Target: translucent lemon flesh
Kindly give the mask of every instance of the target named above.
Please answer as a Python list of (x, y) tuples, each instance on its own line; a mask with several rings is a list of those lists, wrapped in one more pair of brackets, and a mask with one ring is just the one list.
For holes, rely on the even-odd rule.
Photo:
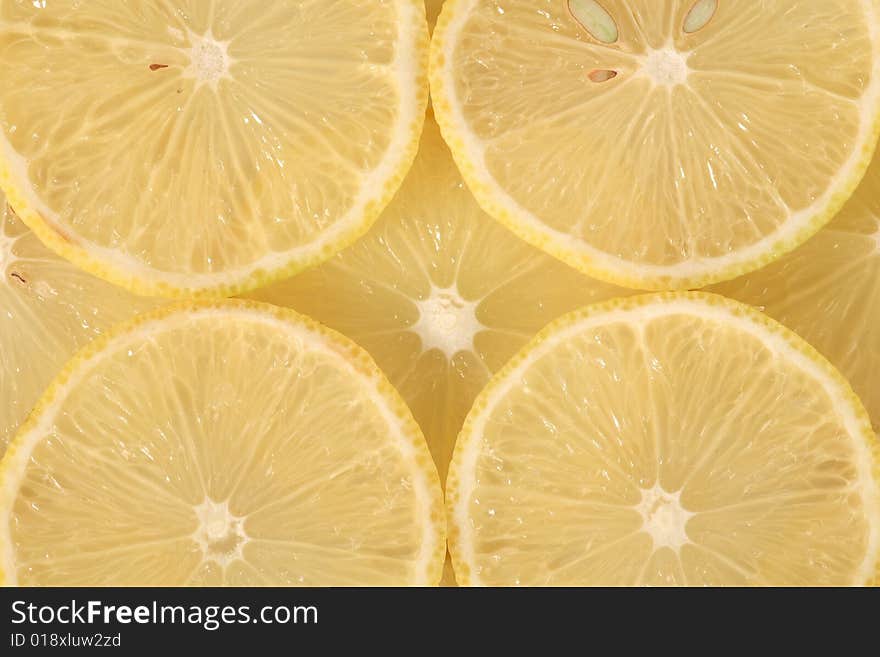
[(524, 238), (586, 272), (631, 287), (658, 289), (697, 287), (753, 270), (800, 244), (829, 220), (858, 182), (869, 161), (880, 129), (880, 17), (876, 1), (849, 0), (831, 4), (787, 0), (770, 4), (732, 1), (710, 4), (686, 0), (658, 3), (653, 0), (544, 0), (528, 3), (456, 0), (445, 5), (432, 40), (431, 82), (434, 108), (453, 153), (482, 206)]
[(355, 340), (368, 350), (404, 397), (425, 433), (440, 474), (444, 479), (457, 432), (477, 393), (510, 356), (549, 321), (563, 313), (590, 302), (627, 294), (626, 290), (592, 280), (521, 241), (482, 212), (464, 184), (433, 120), (428, 118), (415, 163), (397, 196), (367, 236), (322, 266), (252, 294), (255, 298), (302, 311)]
[(415, 153), (427, 96), (426, 67), (427, 33), (423, 5), (412, 0), (319, 2), (285, 0), (269, 3), (248, 0), (174, 1), (152, 6), (119, 2), (83, 3), (63, 0), (49, 3), (3, 3), (0, 16), (0, 181), (21, 218), (51, 247), (98, 274), (136, 290), (165, 294), (227, 294), (253, 287), (326, 258), (365, 231), (398, 186)]
[(157, 305), (157, 301), (134, 295), (80, 270), (45, 247), (11, 210), (0, 191), (0, 457), (17, 430), (52, 379), (77, 350), (113, 324)]
[(406, 407), (366, 354), (349, 341), (289, 311), (243, 302), (168, 308), (138, 320), (91, 344), (58, 378), (8, 451), (0, 469), (4, 484), (0, 498), (0, 569), (7, 583), (26, 585), (319, 585), (435, 584), (440, 578), (445, 545), (439, 481), (423, 439)]
[(875, 577), (880, 545), (879, 449), (865, 412), (840, 374), (800, 338), (748, 307), (715, 295), (689, 294), (642, 296), (601, 304), (568, 315), (544, 331), (494, 378), (476, 401), (457, 444), (446, 487), (450, 527), (450, 547), (459, 583), (497, 585), (739, 585), (772, 584), (809, 585), (865, 583)]
[(792, 253), (756, 272), (714, 287), (713, 291), (756, 305), (803, 337), (835, 364), (848, 379), (870, 414), (875, 431), (880, 432), (880, 157), (875, 157), (858, 189), (828, 226)]

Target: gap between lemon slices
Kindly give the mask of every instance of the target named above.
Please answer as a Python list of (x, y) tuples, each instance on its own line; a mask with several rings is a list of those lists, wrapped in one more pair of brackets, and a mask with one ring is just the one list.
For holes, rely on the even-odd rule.
[[(365, 237), (320, 267), (250, 294), (254, 298), (299, 310), (352, 338), (371, 353), (411, 408), (424, 433), (440, 475), (444, 479), (457, 434), (476, 395), (497, 369), (551, 319), (584, 304), (627, 294), (631, 292), (589, 278), (523, 242), (482, 212), (463, 182), (433, 119), (429, 114), (415, 163), (394, 200)], [(443, 584), (455, 584), (448, 561)]]
[(251, 293), (252, 298), (299, 310), (346, 335), (368, 350), (404, 397), (422, 428), (443, 480), (461, 423), (483, 384), (529, 339), (555, 317), (586, 304), (629, 294), (629, 290), (593, 280), (525, 243), (483, 213), (464, 184), (433, 119), (428, 117), (416, 160), (399, 193), (367, 236), (323, 265), (285, 281)]
[(868, 410), (875, 431), (880, 433), (880, 157), (875, 156), (859, 187), (838, 215), (816, 235), (796, 250), (757, 272), (714, 286), (710, 290), (754, 305), (798, 333), (833, 363), (848, 379)]

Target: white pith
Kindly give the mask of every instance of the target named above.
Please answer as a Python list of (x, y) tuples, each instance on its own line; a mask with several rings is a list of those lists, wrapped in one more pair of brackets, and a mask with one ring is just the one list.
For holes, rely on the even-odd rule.
[(688, 53), (683, 53), (676, 50), (671, 45), (663, 48), (652, 50), (641, 58), (641, 70), (656, 86), (672, 86), (686, 83), (689, 70), (687, 64)]
[(207, 34), (200, 36), (190, 32), (189, 39), (192, 46), (188, 49), (191, 64), (183, 72), (183, 76), (194, 78), (198, 84), (207, 84), (215, 88), (221, 78), (230, 78), (229, 69), (232, 62), (228, 52), (229, 42), (216, 41), (209, 29)]
[(642, 499), (635, 507), (641, 516), (643, 523), (641, 530), (651, 536), (655, 551), (665, 547), (671, 548), (677, 552), (684, 545), (690, 542), (687, 536), (686, 528), (687, 520), (695, 514), (684, 509), (680, 500), (681, 491), (666, 492), (658, 482), (651, 488), (641, 489)]
[[(203, 554), (203, 562), (214, 562), (224, 568), (234, 561), (243, 558), (243, 548), (248, 543), (249, 539), (244, 529), (245, 518), (233, 515), (229, 508), (228, 502), (219, 503), (207, 498), (202, 503), (194, 507), (194, 512), (199, 524), (193, 535), (193, 540), (199, 544)], [(217, 549), (218, 544), (226, 544), (222, 550)]]
[(429, 295), (424, 299), (415, 301), (419, 314), (419, 320), (408, 329), (420, 336), (423, 352), (438, 348), (449, 360), (462, 351), (474, 351), (474, 336), (485, 327), (477, 320), (476, 311), (479, 301), (468, 301), (461, 296), (455, 284), (448, 288), (439, 288), (432, 285)]

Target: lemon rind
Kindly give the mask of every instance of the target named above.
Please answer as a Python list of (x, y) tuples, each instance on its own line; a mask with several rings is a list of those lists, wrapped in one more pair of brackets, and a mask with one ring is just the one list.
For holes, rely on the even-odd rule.
[[(441, 131), (468, 186), (483, 210), (527, 242), (588, 275), (607, 282), (632, 289), (655, 291), (693, 289), (728, 280), (761, 268), (804, 243), (830, 221), (853, 193), (867, 170), (880, 137), (880, 0), (864, 0), (873, 47), (873, 67), (870, 83), (861, 99), (862, 115), (866, 117), (850, 158), (840, 169), (844, 172), (810, 208), (795, 212), (775, 232), (732, 254), (689, 261), (670, 266), (641, 264), (610, 255), (583, 241), (548, 226), (514, 200), (480, 164), (481, 150), (471, 142), (465, 120), (455, 101), (454, 77), (446, 64), (457, 43), (458, 30), (468, 17), (468, 11), (479, 0), (446, 0), (431, 39), (429, 74), (432, 103)], [(695, 269), (694, 273), (674, 273), (689, 268)], [(791, 218), (799, 215), (805, 218), (798, 221)]]
[(541, 351), (569, 334), (577, 332), (584, 322), (610, 315), (644, 310), (653, 306), (668, 310), (671, 304), (679, 302), (716, 314), (720, 311), (729, 318), (755, 327), (754, 335), (766, 344), (769, 339), (791, 350), (789, 355), (797, 356), (811, 368), (825, 388), (853, 439), (855, 447), (864, 457), (860, 463), (860, 480), (873, 484), (862, 494), (870, 529), (865, 559), (859, 572), (853, 578), (855, 584), (880, 583), (880, 441), (873, 431), (868, 413), (846, 379), (826, 358), (791, 330), (752, 307), (719, 295), (705, 292), (668, 291), (621, 298), (590, 305), (562, 316), (543, 329), (494, 375), (478, 396), (466, 418), (455, 446), (445, 485), (448, 543), (456, 578), (461, 586), (478, 586), (482, 584), (476, 570), (466, 504), (474, 487), (469, 469), (475, 463), (482, 434), (481, 427), (492, 407), (518, 377), (519, 373), (533, 362)]
[(401, 118), (383, 159), (371, 173), (387, 168), (388, 174), (382, 177), (382, 189), (355, 205), (328, 230), (311, 242), (280, 253), (268, 254), (251, 265), (212, 274), (163, 272), (105, 247), (101, 247), (52, 225), (44, 215), (49, 212), (27, 183), (20, 155), (14, 152), (5, 135), (0, 134), (0, 187), (19, 217), (48, 248), (86, 271), (139, 295), (172, 298), (211, 299), (235, 296), (289, 277), (324, 262), (363, 236), (375, 222), (401, 185), (416, 156), (428, 102), (428, 75), (429, 37), (424, 3), (420, 0), (395, 0), (404, 19), (399, 22), (402, 32), (395, 61), (398, 71), (397, 81), (401, 86), (398, 111)]
[(275, 322), (292, 331), (299, 331), (338, 357), (351, 368), (352, 375), (362, 377), (364, 387), (371, 390), (374, 401), (391, 426), (397, 427), (398, 447), (404, 459), (412, 463), (413, 488), (426, 510), (426, 521), (421, 553), (414, 565), (415, 574), (413, 586), (436, 586), (440, 582), (446, 550), (446, 523), (440, 479), (420, 428), (400, 395), (365, 350), (341, 334), (293, 310), (251, 300), (230, 299), (172, 303), (119, 324), (78, 351), (55, 378), (13, 438), (0, 464), (0, 517), (5, 519), (0, 526), (0, 585), (8, 586), (16, 584), (14, 550), (10, 536), (9, 518), (23, 474), (34, 447), (42, 438), (44, 424), (52, 419), (55, 408), (65, 399), (66, 389), (93, 364), (98, 364), (105, 349), (121, 339), (137, 337), (137, 333), (148, 329), (150, 324), (160, 324), (179, 315), (189, 315), (217, 311), (261, 321)]

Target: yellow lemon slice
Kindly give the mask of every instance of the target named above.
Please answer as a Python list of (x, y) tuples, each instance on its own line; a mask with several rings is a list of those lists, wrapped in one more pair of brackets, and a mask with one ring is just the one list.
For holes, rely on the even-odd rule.
[(406, 406), (365, 352), (343, 337), (295, 313), (252, 302), (232, 301), (168, 307), (117, 328), (83, 349), (55, 380), (8, 450), (0, 467), (0, 569), (6, 583), (25, 585), (371, 585), (436, 584), (440, 579), (446, 540), (440, 484), (423, 439)]
[(255, 287), (324, 260), (363, 233), (392, 196), (414, 157), (427, 101), (427, 30), (422, 0), (343, 0), (332, 4), (290, 0), (267, 3), (254, 0), (173, 1), (155, 5), (60, 0), (47, 3), (3, 3), (0, 20), (0, 183), (20, 217), (53, 249), (93, 273), (139, 292), (188, 296), (227, 295)]
[(368, 350), (410, 406), (427, 439), (442, 480), (445, 476), (455, 439), (476, 395), (489, 379), (520, 347), (552, 319), (584, 304), (626, 294), (626, 290), (595, 281), (526, 244), (483, 213), (464, 184), (434, 121), (428, 118), (415, 163), (397, 195), (367, 236), (323, 265), (252, 294), (254, 298), (302, 311), (355, 340)]
[(799, 334), (813, 345), (845, 374), (868, 410), (875, 430), (880, 432), (880, 157), (875, 157), (858, 189), (831, 223), (798, 249), (759, 271), (714, 287), (715, 291), (755, 305)]
[(549, 326), (496, 375), (474, 404), (457, 444), (446, 487), (451, 551), (459, 583), (477, 585), (662, 585), (863, 584), (876, 576), (880, 544), (880, 451), (864, 409), (842, 376), (802, 339), (750, 307), (719, 296), (697, 293), (639, 296), (595, 305), (568, 315)]
[(451, 0), (445, 3), (432, 40), (431, 81), (433, 104), (443, 132), (464, 175), (482, 206), (529, 242), (600, 278), (644, 290), (698, 287), (754, 270), (802, 243), (832, 217), (856, 186), (869, 162), (880, 131), (880, 1), (844, 0), (832, 4), (786, 0), (771, 3), (705, 0), (551, 0), (501, 4), (487, 0)]
[(80, 270), (45, 247), (11, 210), (0, 191), (0, 457), (17, 430), (52, 379), (77, 350), (112, 325), (157, 305), (158, 301), (132, 295), (119, 288)]

